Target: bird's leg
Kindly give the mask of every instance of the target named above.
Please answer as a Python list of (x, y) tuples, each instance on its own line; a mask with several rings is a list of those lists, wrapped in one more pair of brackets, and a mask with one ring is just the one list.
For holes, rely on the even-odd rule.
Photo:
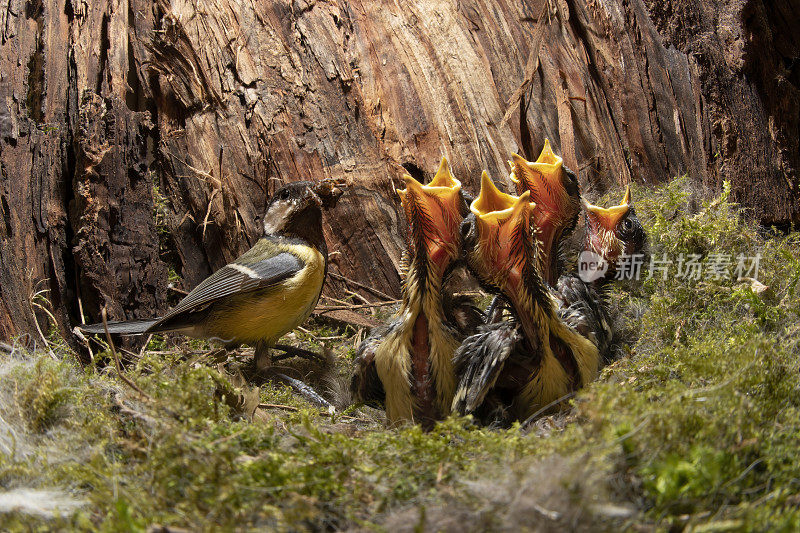
[(500, 295), (496, 295), (493, 299), (489, 307), (485, 312), (486, 318), (486, 323), (496, 323), (501, 321), (504, 308), (506, 304), (504, 300)]
[(265, 342), (260, 342), (255, 344), (254, 357), (254, 365), (257, 372), (262, 372), (269, 369), (272, 365), (272, 358), (270, 352), (270, 344)]
[(301, 357), (310, 360), (315, 360), (321, 362), (327, 362), (324, 356), (318, 353), (308, 350), (288, 345), (277, 344), (272, 347), (285, 353), (276, 357), (272, 358), (277, 361), (291, 357)]

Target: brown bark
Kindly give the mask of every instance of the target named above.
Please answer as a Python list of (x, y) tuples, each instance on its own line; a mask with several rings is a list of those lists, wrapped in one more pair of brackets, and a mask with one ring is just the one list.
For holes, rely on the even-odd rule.
[(714, 150), (707, 159), (708, 170), (704, 181), (717, 190), (724, 179), (731, 182), (734, 199), (752, 210), (754, 216), (764, 224), (784, 226), (800, 223), (800, 139), (800, 0), (708, 0), (701, 2), (682, 0), (647, 0), (656, 23), (668, 41), (689, 55), (697, 63), (711, 127), (710, 141)]
[(154, 225), (151, 178), (148, 172), (148, 136), (152, 126), (146, 113), (140, 113), (125, 106), (133, 91), (129, 84), (131, 60), (128, 33), (129, 10), (126, 2), (75, 3), (11, 1), (0, 4), (0, 47), (2, 51), (0, 83), (0, 164), (2, 168), (0, 203), (4, 222), (0, 250), (0, 298), (5, 305), (0, 310), (0, 338), (35, 330), (36, 319), (46, 333), (49, 328), (47, 315), (31, 304), (31, 295), (42, 288), (63, 333), (79, 320), (79, 301), (91, 319), (97, 318), (100, 305), (107, 304), (113, 316), (147, 314), (165, 305), (166, 266), (159, 258), (159, 239)]
[[(163, 1), (109, 0), (87, 3), (76, 0), (0, 0), (0, 339), (34, 329), (29, 296), (43, 279), (63, 331), (79, 320), (79, 300), (89, 321), (97, 319), (100, 305), (108, 304), (113, 318), (151, 315), (166, 308), (167, 265), (183, 277), (186, 289), (248, 248), (259, 235), (259, 219), (269, 195), (280, 182), (333, 176), (348, 179), (348, 192), (325, 220), (333, 271), (394, 296), (400, 292), (398, 270), (404, 235), (394, 190), (403, 172), (429, 179), (444, 154), (467, 190), (475, 191), (482, 168), (501, 181), (508, 175), (507, 159), (513, 150), (534, 157), (546, 137), (577, 171), (584, 190), (595, 193), (632, 180), (654, 184), (684, 172), (716, 187), (721, 179), (731, 179), (738, 197), (766, 222), (797, 221), (797, 124), (796, 71), (785, 58), (796, 57), (797, 23), (782, 20), (780, 8), (754, 1), (735, 11), (736, 2), (705, 2), (728, 9), (730, 17), (721, 22), (679, 1), (615, 0), (595, 1), (445, 0), (410, 2), (338, 1), (246, 2), (242, 0)], [(698, 33), (738, 24), (743, 47), (784, 66), (778, 72), (746, 58), (740, 66), (719, 62), (707, 51), (726, 42), (719, 34), (697, 44)], [(509, 101), (526, 79), (530, 80), (507, 122), (502, 121)], [(341, 294), (346, 282), (330, 277), (328, 291)], [(537, 27), (542, 35), (540, 53), (530, 56)], [(666, 46), (656, 27), (680, 47)], [(733, 150), (727, 128), (737, 131)], [(770, 29), (768, 38), (752, 28)]]

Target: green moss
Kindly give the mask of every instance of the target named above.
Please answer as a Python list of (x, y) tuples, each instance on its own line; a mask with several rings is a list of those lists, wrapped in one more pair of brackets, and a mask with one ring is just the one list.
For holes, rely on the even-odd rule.
[(167, 220), (169, 212), (169, 201), (163, 194), (159, 185), (158, 175), (155, 173), (151, 173), (152, 187), (153, 209), (153, 217), (156, 229), (160, 237), (167, 237), (169, 233), (169, 229), (167, 225)]
[(20, 379), (14, 383), (17, 390), (18, 409), (24, 416), (30, 429), (35, 432), (42, 432), (48, 429), (61, 418), (65, 416), (71, 402), (76, 400), (76, 388), (62, 385), (58, 365), (48, 363), (47, 359), (39, 358), (33, 369), (32, 379)]
[[(126, 374), (149, 396), (147, 400), (118, 380), (112, 370), (76, 369), (66, 348), (56, 346), (59, 362), (44, 354), (0, 355), (0, 364), (17, 364), (0, 382), (3, 419), (18, 428), (20, 453), (0, 454), (0, 482), (3, 486), (60, 487), (88, 502), (70, 518), (42, 519), (16, 513), (0, 515), (2, 529), (140, 530), (156, 523), (198, 529), (336, 529), (348, 527), (446, 529), (447, 518), (469, 529), (514, 529), (544, 523), (556, 528), (692, 528), (698, 530), (794, 530), (800, 526), (796, 445), (800, 436), (800, 375), (798, 371), (800, 237), (797, 233), (765, 241), (726, 196), (702, 200), (684, 177), (657, 189), (634, 188), (637, 211), (650, 235), (650, 255), (761, 254), (759, 278), (768, 291), (733, 276), (694, 280), (658, 276), (616, 289), (610, 296), (612, 307), (626, 319), (626, 356), (604, 369), (600, 378), (576, 396), (572, 412), (540, 421), (534, 428), (498, 430), (476, 427), (469, 418), (447, 420), (426, 434), (416, 427), (383, 429), (378, 412), (362, 407), (331, 418), (282, 385), (264, 384), (257, 392), (262, 406), (251, 420), (232, 397), (253, 391), (235, 376), (238, 363), (200, 364), (198, 354), (213, 347), (203, 342), (155, 338)], [(317, 350), (322, 343), (334, 350), (342, 377), (350, 370), (355, 332), (311, 322), (309, 335), (298, 331), (288, 342)], [(306, 378), (303, 366), (293, 371)]]

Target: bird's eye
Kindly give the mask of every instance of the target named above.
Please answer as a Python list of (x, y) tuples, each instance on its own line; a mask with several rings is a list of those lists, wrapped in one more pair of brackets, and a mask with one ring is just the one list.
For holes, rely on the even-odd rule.
[(631, 220), (627, 218), (623, 220), (622, 225), (623, 230), (628, 231), (629, 231), (633, 228), (633, 224)]

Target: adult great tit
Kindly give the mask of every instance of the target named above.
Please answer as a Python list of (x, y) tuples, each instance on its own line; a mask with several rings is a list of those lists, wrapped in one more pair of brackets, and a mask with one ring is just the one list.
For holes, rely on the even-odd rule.
[[(320, 296), (327, 271), (327, 249), (322, 230), (322, 208), (334, 207), (342, 192), (332, 179), (315, 183), (304, 181), (287, 184), (276, 191), (268, 203), (264, 217), (264, 234), (251, 249), (204, 280), (165, 315), (157, 319), (113, 322), (107, 324), (110, 333), (127, 335), (174, 332), (189, 336), (218, 340), (230, 346), (245, 343), (255, 346), (256, 366), (263, 369), (271, 364), (269, 350), (279, 338), (305, 321), (314, 309)], [(104, 333), (104, 325), (100, 323), (78, 327), (85, 333)]]

